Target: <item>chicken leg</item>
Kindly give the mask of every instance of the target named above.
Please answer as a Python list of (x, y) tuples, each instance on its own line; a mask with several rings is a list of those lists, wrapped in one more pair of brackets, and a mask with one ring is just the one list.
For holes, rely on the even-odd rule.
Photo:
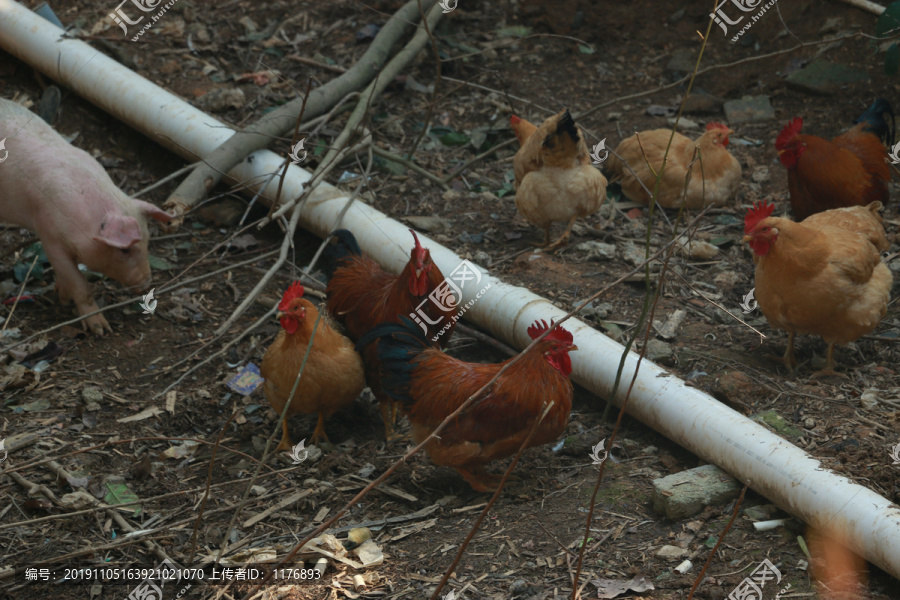
[(394, 425), (396, 420), (397, 404), (389, 399), (379, 402), (379, 406), (385, 428), (385, 438), (387, 442), (403, 439), (404, 436), (394, 433)]
[(277, 452), (286, 451), (291, 451), (293, 446), (291, 442), (288, 429), (287, 416), (282, 422), (283, 435), (280, 442), (276, 449)]
[(798, 364), (794, 355), (794, 342), (795, 332), (789, 332), (787, 347), (783, 357), (779, 357), (774, 355), (768, 354), (766, 356), (771, 359), (785, 365), (791, 373)]
[[(548, 246), (544, 249), (549, 252), (554, 250), (558, 248), (563, 245), (567, 244), (571, 233), (571, 231), (578, 216), (573, 216), (570, 220), (565, 230), (561, 236), (555, 241), (551, 244), (547, 245)], [(549, 229), (548, 232), (549, 235)]]
[(810, 378), (816, 378), (830, 376), (835, 376), (849, 378), (846, 374), (836, 372), (834, 369), (834, 349), (835, 345), (833, 342), (828, 344), (826, 363), (824, 368), (812, 374)]
[(320, 441), (330, 442), (325, 432), (324, 427), (324, 413), (319, 412), (317, 425), (310, 439), (312, 444), (316, 444)]

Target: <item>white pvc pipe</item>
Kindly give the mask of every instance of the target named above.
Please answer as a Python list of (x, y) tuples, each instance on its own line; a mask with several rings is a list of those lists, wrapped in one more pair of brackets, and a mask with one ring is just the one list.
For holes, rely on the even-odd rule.
[[(751, 483), (754, 489), (787, 511), (815, 527), (828, 530), (849, 547), (894, 576), (900, 578), (900, 508), (872, 491), (824, 469), (818, 460), (650, 362), (644, 360), (629, 404), (629, 413), (698, 456)], [(78, 40), (60, 40), (60, 30), (11, 0), (0, 0), (0, 44), (5, 50), (67, 86), (121, 120), (191, 160), (210, 152), (234, 133), (219, 122)], [(491, 287), (466, 313), (466, 318), (520, 349), (530, 341), (525, 330), (536, 319), (560, 319), (565, 312), (530, 292), (485, 275)], [(359, 201), (344, 216), (342, 226), (354, 232), (363, 250), (385, 266), (398, 272), (408, 259), (411, 240), (407, 227)], [(608, 399), (623, 346), (574, 318), (566, 323), (580, 349), (573, 354), (573, 380), (600, 396)], [(322, 237), (334, 228), (337, 215), (347, 200), (343, 191), (322, 183), (303, 208), (302, 226)], [(234, 180), (262, 179), (280, 166), (282, 158), (269, 151), (257, 152), (229, 173)], [(420, 235), (442, 272), (449, 273), (461, 262), (459, 255)], [(292, 164), (284, 181), (283, 198), (297, 197), (311, 175)], [(628, 356), (617, 401), (621, 403), (638, 359), (633, 353)], [(464, 287), (463, 303), (474, 299), (475, 287)], [(266, 190), (274, 197), (275, 181)]]

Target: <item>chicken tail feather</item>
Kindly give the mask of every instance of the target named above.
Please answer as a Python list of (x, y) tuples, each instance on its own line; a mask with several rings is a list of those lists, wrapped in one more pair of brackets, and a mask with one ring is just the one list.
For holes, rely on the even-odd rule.
[(381, 366), (381, 383), (383, 391), (394, 401), (409, 405), (414, 401), (409, 394), (410, 379), (415, 366), (414, 359), (424, 351), (436, 346), (428, 340), (423, 330), (407, 317), (399, 316), (401, 323), (381, 323), (360, 337), (355, 348), (361, 352), (371, 343), (378, 341), (377, 351)]
[[(888, 101), (882, 98), (878, 98), (874, 102), (855, 122), (856, 124), (863, 123), (863, 130), (874, 134), (890, 146), (893, 146), (895, 137), (895, 126), (894, 115), (892, 107)], [(885, 115), (890, 116), (890, 123), (886, 120)]]
[(330, 280), (335, 272), (347, 258), (361, 256), (362, 252), (355, 237), (350, 231), (343, 229), (339, 229), (332, 232), (332, 236), (335, 238), (336, 242), (328, 245), (325, 250), (325, 260), (324, 268), (326, 276)]

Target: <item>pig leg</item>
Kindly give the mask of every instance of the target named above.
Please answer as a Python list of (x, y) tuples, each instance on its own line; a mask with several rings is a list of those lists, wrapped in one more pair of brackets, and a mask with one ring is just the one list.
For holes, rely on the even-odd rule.
[[(45, 244), (45, 249), (48, 259), (53, 266), (56, 273), (56, 286), (61, 302), (74, 301), (79, 314), (84, 315), (100, 310), (91, 293), (90, 287), (87, 281), (78, 269), (77, 265), (64, 249)], [(84, 327), (91, 330), (95, 335), (103, 336), (105, 332), (113, 333), (111, 327), (101, 312), (100, 313), (86, 318), (81, 322)]]

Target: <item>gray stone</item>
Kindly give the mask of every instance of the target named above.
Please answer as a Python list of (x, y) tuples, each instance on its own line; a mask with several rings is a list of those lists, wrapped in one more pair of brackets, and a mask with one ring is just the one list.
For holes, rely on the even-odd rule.
[(700, 91), (691, 94), (684, 103), (684, 112), (688, 114), (704, 114), (708, 113), (719, 112), (724, 103), (723, 99), (708, 93)]
[(452, 228), (452, 224), (449, 220), (435, 216), (411, 216), (404, 219), (417, 229), (427, 232), (444, 232), (448, 231)]
[(103, 401), (103, 395), (100, 389), (95, 387), (86, 387), (82, 389), (82, 397), (85, 403), (99, 403)]
[(847, 65), (820, 60), (812, 63), (801, 69), (790, 74), (785, 80), (788, 87), (816, 95), (834, 95), (843, 86), (854, 83), (869, 81), (869, 76), (864, 69), (855, 68)]
[(672, 340), (676, 338), (677, 331), (687, 314), (686, 310), (676, 309), (668, 317), (665, 322), (654, 321), (653, 325), (659, 335), (665, 340)]
[(614, 258), (616, 249), (615, 245), (594, 241), (580, 242), (575, 248), (580, 251), (585, 251), (589, 253), (588, 258), (596, 260), (609, 260)]
[(706, 506), (723, 504), (737, 497), (742, 486), (732, 477), (714, 465), (706, 465), (664, 477), (653, 481), (653, 507), (656, 512), (663, 514), (670, 520), (679, 521), (699, 514)]
[(666, 545), (661, 547), (659, 551), (656, 552), (656, 557), (675, 559), (681, 558), (688, 555), (689, 551), (678, 546)]
[(666, 66), (666, 70), (674, 75), (683, 76), (692, 72), (696, 63), (696, 54), (694, 50), (690, 49), (679, 49), (674, 52)]
[(768, 96), (763, 95), (761, 96), (746, 96), (739, 100), (732, 100), (724, 103), (724, 110), (728, 124), (732, 126), (747, 123), (759, 122), (773, 120), (775, 116), (774, 111)]
[(474, 252), (473, 257), (475, 261), (478, 265), (486, 267), (490, 267), (492, 260), (489, 254), (483, 251), (479, 251)]
[(637, 247), (634, 243), (628, 242), (622, 245), (622, 257), (625, 262), (633, 266), (637, 266), (644, 262), (645, 258), (645, 252)]
[(647, 342), (646, 358), (655, 362), (660, 362), (670, 358), (672, 355), (672, 349), (669, 343), (656, 339), (652, 339)]

